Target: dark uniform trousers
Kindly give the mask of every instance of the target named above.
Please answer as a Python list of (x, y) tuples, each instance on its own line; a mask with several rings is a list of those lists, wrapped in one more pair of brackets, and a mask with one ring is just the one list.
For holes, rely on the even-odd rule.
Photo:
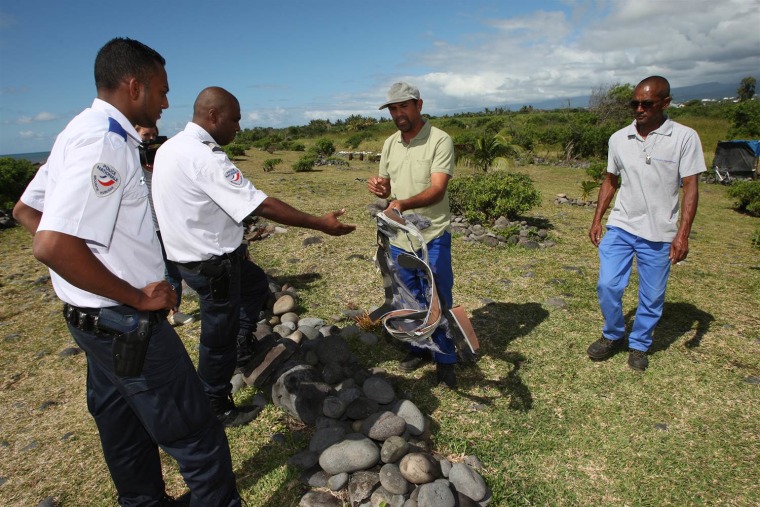
[(166, 320), (162, 320), (152, 327), (151, 336), (142, 372), (136, 377), (118, 377), (113, 371), (112, 338), (95, 332), (86, 332), (69, 324), (69, 329), (75, 341), (86, 353), (88, 366), (87, 381), (87, 402), (89, 411), (96, 421), (106, 462), (118, 493), (118, 502), (122, 507), (154, 506), (165, 491), (158, 447), (177, 460), (182, 475), (190, 490), (192, 506), (240, 506), (241, 502), (236, 487), (228, 443), (223, 427), (212, 411), (184, 345)]
[(270, 293), (266, 275), (260, 267), (246, 258), (247, 245), (243, 244), (232, 253), (201, 262), (189, 263), (177, 263), (183, 279), (199, 296), (201, 319), (198, 374), (213, 407), (226, 408), (231, 391), (230, 381), (236, 368), (238, 335), (249, 336), (255, 331), (260, 311), (264, 308)]

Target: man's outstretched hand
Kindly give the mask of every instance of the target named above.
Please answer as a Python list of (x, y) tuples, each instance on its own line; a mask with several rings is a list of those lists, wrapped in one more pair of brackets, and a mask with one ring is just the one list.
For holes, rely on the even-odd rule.
[(337, 219), (345, 213), (345, 208), (340, 210), (327, 213), (320, 218), (321, 225), (320, 230), (325, 233), (335, 236), (339, 236), (348, 234), (352, 232), (356, 229), (355, 225), (343, 223)]

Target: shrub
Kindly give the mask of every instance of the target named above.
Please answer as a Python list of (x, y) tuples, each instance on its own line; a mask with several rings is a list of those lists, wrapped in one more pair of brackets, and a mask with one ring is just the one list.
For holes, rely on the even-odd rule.
[(271, 158), (273, 159), (268, 159), (264, 161), (263, 165), (263, 169), (265, 172), (269, 172), (273, 170), (276, 166), (282, 163), (282, 159), (278, 158)]
[(233, 143), (223, 147), (223, 149), (227, 155), (231, 160), (238, 156), (245, 156), (245, 148), (242, 144)]
[(734, 206), (737, 211), (744, 212), (754, 216), (760, 217), (760, 181), (740, 181), (731, 186), (728, 191), (728, 195), (736, 199)]
[(328, 156), (332, 155), (335, 151), (335, 147), (332, 141), (328, 139), (322, 138), (317, 140), (315, 144), (312, 149), (313, 152), (318, 155)]
[(457, 214), (463, 215), (471, 223), (487, 223), (501, 216), (514, 219), (523, 214), (540, 203), (541, 197), (539, 191), (535, 189), (533, 182), (528, 175), (520, 173), (493, 172), (452, 180), (449, 186), (451, 211)]
[(16, 203), (28, 184), (35, 175), (37, 168), (29, 161), (24, 159), (18, 160), (8, 157), (4, 157), (0, 159), (0, 209), (11, 209)]
[(345, 143), (346, 146), (351, 149), (356, 149), (360, 145), (362, 141), (372, 138), (372, 133), (365, 131), (361, 131), (363, 132), (358, 132), (349, 136)]
[(294, 172), (308, 172), (312, 171), (315, 164), (317, 160), (317, 156), (308, 154), (301, 157), (298, 161), (293, 164), (292, 168)]

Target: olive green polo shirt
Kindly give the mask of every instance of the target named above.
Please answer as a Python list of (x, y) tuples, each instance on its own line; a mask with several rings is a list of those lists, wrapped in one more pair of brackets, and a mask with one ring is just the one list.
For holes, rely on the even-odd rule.
[[(382, 149), (379, 172), (379, 176), (391, 180), (392, 199), (403, 200), (418, 194), (431, 186), (431, 173), (443, 173), (453, 176), (455, 163), (454, 144), (449, 135), (425, 121), (423, 128), (408, 144), (404, 143), (401, 132), (397, 131), (386, 140)], [(435, 205), (407, 210), (427, 217), (431, 222), (431, 227), (421, 230), (426, 243), (440, 236), (450, 228), (449, 194), (447, 189), (443, 199)], [(405, 237), (400, 236), (390, 242), (401, 249), (410, 250), (410, 246)]]

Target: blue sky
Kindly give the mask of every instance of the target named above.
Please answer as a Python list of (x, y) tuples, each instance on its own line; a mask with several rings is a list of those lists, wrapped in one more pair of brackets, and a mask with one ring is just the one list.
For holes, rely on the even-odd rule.
[(426, 113), (440, 115), (503, 105), (515, 107), (549, 99), (587, 95), (597, 86), (635, 82), (651, 74), (665, 75), (674, 87), (710, 82), (736, 83), (749, 74), (760, 79), (760, 0), (549, 0), (529, 1), (483, 0), (393, 0), (165, 1), (123, 3), (85, 0), (0, 1), (0, 154), (47, 151), (70, 119), (90, 104), (96, 94), (92, 70), (97, 50), (115, 35), (136, 38), (160, 52), (167, 60), (170, 106), (159, 123), (162, 134), (174, 135), (191, 119), (193, 102), (201, 89), (214, 84), (228, 89), (241, 100), (242, 127), (304, 125), (316, 118), (336, 120), (355, 114), (381, 117), (378, 107), (391, 83), (403, 79), (420, 87)]

